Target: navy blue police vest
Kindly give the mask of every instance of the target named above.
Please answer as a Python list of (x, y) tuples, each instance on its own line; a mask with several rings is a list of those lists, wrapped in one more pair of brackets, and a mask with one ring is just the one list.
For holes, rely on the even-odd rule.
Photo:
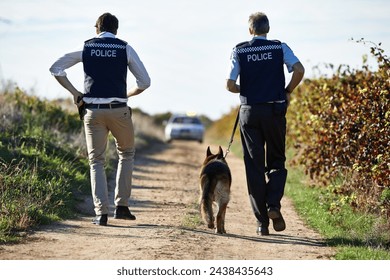
[(239, 59), (240, 69), (240, 98), (241, 104), (246, 104), (250, 105), (262, 103), (266, 103), (276, 101), (286, 100), (283, 54), (281, 42), (277, 41), (264, 40), (260, 39), (254, 39), (250, 41), (238, 44), (235, 50)]
[(84, 97), (108, 98), (112, 97), (127, 98), (127, 85), (126, 81), (127, 75), (127, 67), (128, 63), (127, 59), (126, 48), (127, 43), (117, 38), (93, 38), (85, 42), (83, 50), (83, 64), (85, 77), (84, 82), (84, 86), (85, 90)]

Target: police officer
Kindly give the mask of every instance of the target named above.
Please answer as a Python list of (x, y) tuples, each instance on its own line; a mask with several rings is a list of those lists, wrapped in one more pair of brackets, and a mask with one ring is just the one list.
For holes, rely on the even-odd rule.
[[(287, 227), (281, 212), (281, 200), (283, 196), (287, 175), (287, 171), (285, 167), (285, 160), (286, 112), (291, 93), (303, 78), (304, 68), (290, 48), (284, 43), (266, 39), (270, 28), (268, 18), (264, 13), (258, 12), (249, 16), (249, 32), (253, 36), (252, 40), (238, 44), (233, 50), (231, 56), (229, 74), (226, 84), (227, 90), (234, 93), (239, 93), (241, 105), (239, 115), (240, 128), (249, 197), (254, 214), (257, 220), (257, 233), (263, 235), (269, 235), (269, 228), (270, 218), (273, 222), (274, 231), (283, 231)], [(289, 83), (285, 87), (284, 64), (292, 75)], [(240, 82), (236, 83), (239, 76)]]
[[(119, 159), (117, 169), (114, 201), (116, 206), (113, 218), (135, 220), (136, 218), (129, 210), (128, 203), (131, 193), (133, 164), (134, 160), (134, 134), (131, 116), (131, 108), (127, 106), (128, 98), (139, 94), (150, 86), (150, 77), (138, 55), (130, 45), (116, 37), (118, 26), (118, 19), (110, 13), (104, 13), (97, 20), (95, 25), (97, 36), (85, 42), (83, 46), (78, 50), (68, 53), (61, 57), (51, 66), (50, 71), (59, 83), (73, 95), (74, 101), (79, 107), (84, 105), (86, 109), (83, 117), (90, 168), (92, 194), (96, 216), (92, 222), (97, 225), (107, 225), (109, 208), (107, 181), (104, 167), (105, 163), (105, 155), (109, 131), (114, 136)], [(67, 78), (65, 70), (79, 62), (83, 62), (84, 74), (84, 93), (79, 92)], [(136, 77), (136, 85), (127, 92), (127, 68)]]

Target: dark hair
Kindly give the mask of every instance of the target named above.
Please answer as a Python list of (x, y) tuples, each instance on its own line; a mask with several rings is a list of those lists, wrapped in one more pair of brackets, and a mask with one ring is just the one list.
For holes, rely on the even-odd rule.
[(256, 12), (258, 13), (251, 14), (249, 18), (249, 27), (253, 30), (254, 34), (260, 35), (258, 34), (264, 34), (268, 33), (270, 28), (269, 23), (268, 17), (264, 13), (260, 12)]
[(114, 34), (116, 34), (119, 24), (119, 22), (117, 18), (113, 15), (109, 13), (103, 13), (97, 20), (95, 26), (99, 31), (99, 32), (103, 32), (105, 31), (110, 32)]

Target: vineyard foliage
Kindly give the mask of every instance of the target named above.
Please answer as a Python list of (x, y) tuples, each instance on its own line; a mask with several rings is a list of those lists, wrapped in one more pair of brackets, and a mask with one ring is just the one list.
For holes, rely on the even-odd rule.
[(298, 149), (297, 162), (304, 165), (308, 174), (313, 178), (323, 181), (338, 196), (339, 200), (362, 210), (382, 214), (389, 222), (390, 216), (390, 125), (389, 94), (390, 84), (390, 62), (380, 45), (373, 44), (371, 48), (371, 54), (375, 57), (378, 64), (378, 70), (372, 71), (365, 62), (361, 70), (352, 69), (348, 66), (340, 66), (331, 78), (323, 77), (305, 81), (295, 92), (288, 111), (288, 142)]

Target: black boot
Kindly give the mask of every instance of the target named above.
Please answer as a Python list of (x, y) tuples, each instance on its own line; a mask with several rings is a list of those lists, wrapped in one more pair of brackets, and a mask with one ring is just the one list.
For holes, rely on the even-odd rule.
[(272, 219), (273, 223), (273, 227), (275, 231), (281, 231), (285, 230), (286, 226), (285, 222), (281, 213), (279, 209), (275, 207), (271, 207), (270, 209), (269, 207), (268, 214), (269, 218)]
[(104, 215), (97, 215), (92, 221), (92, 223), (97, 225), (106, 226), (107, 224), (108, 219), (108, 215), (106, 214), (102, 214)]
[(135, 216), (131, 214), (130, 210), (125, 206), (117, 206), (114, 213), (114, 219), (119, 219), (132, 220), (136, 220), (136, 218)]

